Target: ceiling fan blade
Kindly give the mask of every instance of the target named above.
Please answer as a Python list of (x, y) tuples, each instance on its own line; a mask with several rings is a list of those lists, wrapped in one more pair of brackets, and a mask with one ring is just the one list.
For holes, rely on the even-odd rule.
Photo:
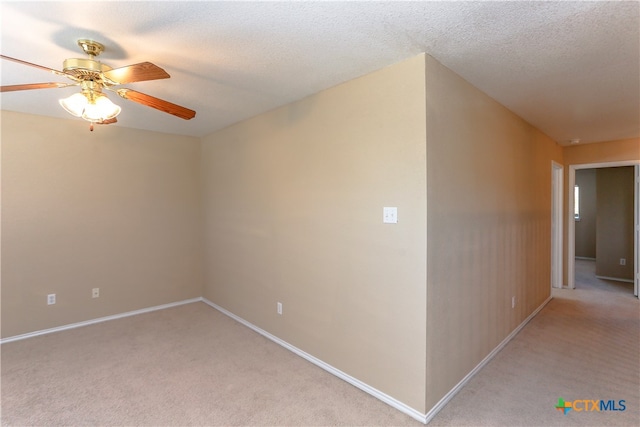
[(105, 125), (115, 123), (117, 122), (117, 120), (114, 116), (114, 118), (108, 119), (98, 122), (95, 123), (97, 124), (103, 124)]
[(2, 86), (0, 88), (0, 92), (4, 92), (17, 91), (37, 89), (58, 88), (62, 88), (75, 85), (76, 84), (70, 84), (50, 82), (48, 83), (43, 83), (25, 84)]
[(116, 91), (121, 97), (159, 110), (168, 113), (186, 120), (188, 120), (196, 116), (196, 112), (185, 107), (180, 106), (158, 98), (148, 95), (130, 89), (126, 89), (117, 89)]
[(135, 82), (169, 78), (170, 76), (165, 70), (149, 62), (144, 62), (110, 70), (103, 73), (104, 77), (116, 84), (123, 84)]
[(51, 73), (62, 76), (67, 76), (64, 72), (56, 70), (43, 66), (35, 64), (14, 58), (3, 55), (0, 54), (0, 57), (4, 59), (25, 65), (41, 69), (45, 71), (51, 72)]

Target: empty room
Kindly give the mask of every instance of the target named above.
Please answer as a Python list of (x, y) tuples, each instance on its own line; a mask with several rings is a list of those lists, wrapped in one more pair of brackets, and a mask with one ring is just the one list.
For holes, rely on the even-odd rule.
[(640, 309), (640, 4), (636, 2), (354, 2), (97, 2), (0, 2), (1, 158), (0, 384), (2, 425), (239, 425), (383, 425), (640, 425)]

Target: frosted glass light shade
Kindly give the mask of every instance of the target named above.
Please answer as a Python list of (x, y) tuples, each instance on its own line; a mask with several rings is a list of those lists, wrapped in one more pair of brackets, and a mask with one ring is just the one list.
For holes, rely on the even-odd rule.
[(60, 105), (68, 112), (73, 115), (77, 117), (81, 117), (84, 110), (86, 106), (89, 102), (87, 98), (81, 93), (76, 93), (68, 97), (59, 100)]
[(97, 97), (93, 103), (88, 103), (84, 109), (82, 116), (83, 119), (93, 122), (98, 122), (116, 117), (121, 112), (121, 108), (112, 102), (105, 96), (102, 95)]
[(105, 96), (101, 94), (90, 95), (93, 99), (91, 102), (85, 93), (76, 93), (64, 99), (59, 100), (60, 105), (69, 113), (77, 117), (81, 117), (86, 120), (92, 122), (99, 122), (114, 118), (121, 112), (121, 108), (117, 105), (113, 103)]

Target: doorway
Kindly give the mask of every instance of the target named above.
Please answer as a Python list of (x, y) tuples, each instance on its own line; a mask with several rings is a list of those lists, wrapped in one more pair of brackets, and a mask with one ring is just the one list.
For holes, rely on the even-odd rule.
[[(636, 161), (626, 161), (624, 162), (614, 162), (593, 164), (575, 165), (570, 165), (568, 177), (568, 189), (574, 189), (576, 181), (576, 170), (583, 169), (592, 169), (607, 168), (625, 166), (634, 166), (634, 193), (633, 244), (633, 272), (634, 294), (637, 298), (640, 278), (640, 187), (640, 163)], [(576, 270), (575, 261), (575, 217), (576, 213), (575, 209), (574, 192), (572, 191), (568, 193), (567, 242), (567, 284), (569, 288), (575, 288), (575, 274)]]

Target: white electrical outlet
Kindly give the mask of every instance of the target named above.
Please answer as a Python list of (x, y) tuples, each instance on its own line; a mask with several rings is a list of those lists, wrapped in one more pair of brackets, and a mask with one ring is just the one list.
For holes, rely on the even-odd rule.
[(512, 296), (512, 309), (515, 308), (516, 302), (516, 297), (514, 296)]
[(282, 315), (283, 309), (282, 304), (281, 302), (277, 302), (277, 313), (278, 315)]
[(626, 260), (625, 258), (621, 258), (620, 260), (620, 264), (621, 266), (625, 266), (626, 264)]
[(389, 223), (394, 224), (398, 222), (398, 216), (397, 207), (383, 207), (383, 223)]
[(93, 288), (92, 291), (92, 298), (98, 298), (99, 296), (99, 288)]
[(56, 304), (56, 294), (48, 294), (47, 297), (47, 304), (50, 305)]

